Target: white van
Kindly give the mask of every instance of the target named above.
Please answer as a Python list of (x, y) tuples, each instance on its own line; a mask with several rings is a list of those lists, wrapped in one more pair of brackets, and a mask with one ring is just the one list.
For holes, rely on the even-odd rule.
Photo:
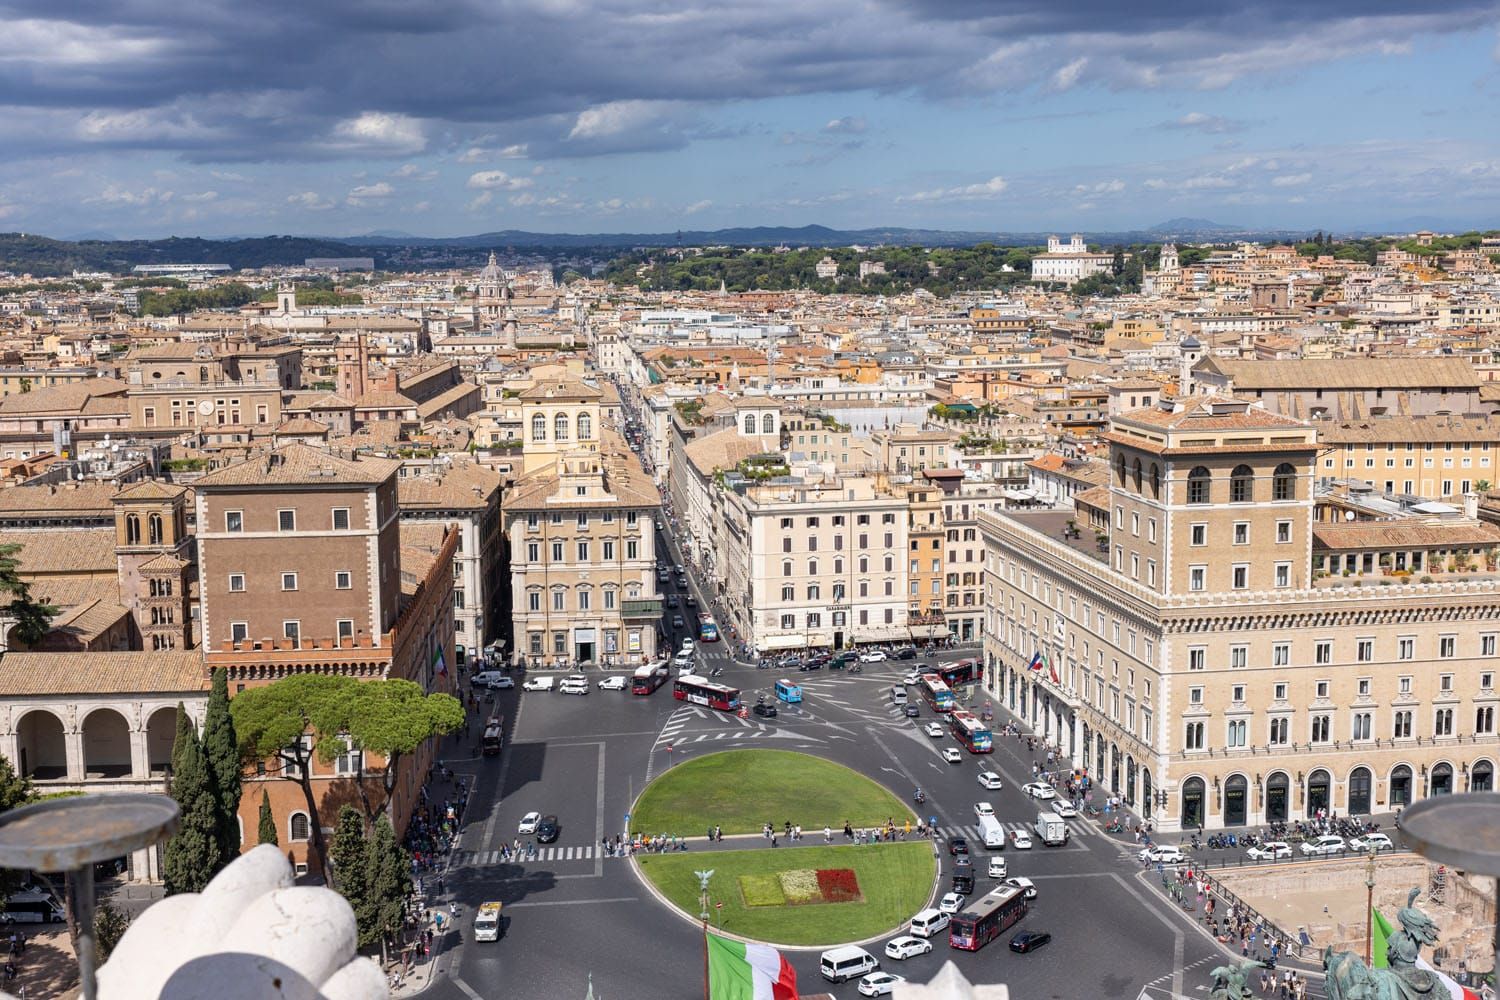
[(892, 702), (898, 705), (903, 705), (909, 700), (904, 686), (900, 685), (892, 686), (890, 693)]
[(869, 952), (856, 946), (845, 946), (823, 952), (820, 959), (820, 971), (823, 977), (831, 982), (843, 982), (860, 977), (879, 968), (879, 963)]
[(474, 674), (471, 680), (472, 687), (489, 687), (492, 682), (497, 681), (505, 675), (500, 671), (496, 670), (485, 670)]
[(983, 844), (987, 849), (998, 850), (1004, 849), (1006, 845), (1006, 837), (1004, 829), (998, 820), (992, 815), (978, 817), (978, 828)]
[(7, 923), (55, 923), (64, 922), (66, 918), (61, 904), (48, 892), (36, 889), (28, 889), (11, 895), (4, 905), (3, 920)]
[(551, 676), (534, 676), (529, 678), (523, 683), (522, 688), (524, 691), (533, 692), (550, 691), (554, 688), (555, 678)]
[(910, 932), (921, 937), (929, 938), (945, 930), (950, 922), (950, 916), (933, 907), (919, 912), (910, 920)]

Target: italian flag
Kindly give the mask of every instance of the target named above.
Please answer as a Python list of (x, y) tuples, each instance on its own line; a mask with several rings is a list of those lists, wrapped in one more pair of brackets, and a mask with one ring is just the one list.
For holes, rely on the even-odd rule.
[(709, 976), (709, 1000), (798, 1000), (795, 972), (777, 950), (766, 945), (745, 943), (707, 933), (707, 945)]
[[(1372, 931), (1372, 961), (1375, 968), (1388, 968), (1387, 947), (1388, 938), (1396, 931), (1379, 910), (1371, 909)], [(1445, 992), (1436, 996), (1434, 1000), (1445, 995), (1453, 1000), (1481, 1000), (1480, 994), (1476, 991), (1464, 987), (1434, 968), (1423, 958), (1419, 956), (1416, 963), (1417, 967), (1432, 972)]]

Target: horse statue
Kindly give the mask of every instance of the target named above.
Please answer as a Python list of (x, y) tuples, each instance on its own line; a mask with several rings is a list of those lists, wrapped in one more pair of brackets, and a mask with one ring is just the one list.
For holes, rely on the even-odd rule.
[(1210, 972), (1212, 979), (1210, 1000), (1251, 1000), (1253, 993), (1247, 982), (1248, 976), (1251, 970), (1265, 967), (1265, 963), (1251, 961), (1213, 968)]
[(1386, 942), (1386, 967), (1370, 969), (1355, 952), (1334, 952), (1331, 946), (1324, 952), (1325, 986), (1328, 1000), (1439, 1000), (1446, 994), (1435, 974), (1417, 964), (1421, 947), (1437, 944), (1439, 929), (1429, 916), (1413, 905), (1421, 891), (1419, 887), (1409, 891), (1407, 904), (1396, 912), (1401, 929), (1390, 935)]

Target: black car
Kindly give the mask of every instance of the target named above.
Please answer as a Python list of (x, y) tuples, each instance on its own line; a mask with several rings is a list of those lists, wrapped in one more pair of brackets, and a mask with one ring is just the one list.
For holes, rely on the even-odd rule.
[(753, 706), (753, 711), (755, 715), (766, 718), (774, 718), (778, 716), (778, 711), (775, 705), (762, 702)]
[(908, 702), (904, 707), (904, 713), (907, 718), (915, 718), (920, 717), (920, 708), (915, 702)]
[(676, 593), (667, 595), (666, 606), (670, 608), (677, 608), (679, 605), (679, 598)]
[(798, 666), (798, 670), (802, 672), (812, 671), (821, 669), (823, 665), (823, 661), (816, 659), (812, 659), (802, 663)]
[(538, 843), (551, 843), (556, 842), (560, 834), (560, 827), (557, 815), (543, 815), (536, 829), (536, 835)]
[(1009, 942), (1009, 948), (1013, 953), (1024, 954), (1034, 951), (1050, 942), (1051, 938), (1050, 933), (1043, 931), (1021, 931), (1013, 936)]
[(973, 865), (967, 860), (967, 854), (959, 857), (953, 871), (952, 880), (952, 891), (966, 896), (973, 894), (975, 881)]
[(698, 607), (698, 601), (696, 597), (689, 595), (686, 599), (686, 603), (687, 607), (692, 608)]
[(893, 654), (893, 658), (899, 660), (907, 660), (916, 658), (917, 652), (914, 647), (906, 646), (899, 649)]
[(969, 851), (966, 838), (959, 836), (949, 838), (948, 845), (950, 855), (957, 856), (968, 857)]

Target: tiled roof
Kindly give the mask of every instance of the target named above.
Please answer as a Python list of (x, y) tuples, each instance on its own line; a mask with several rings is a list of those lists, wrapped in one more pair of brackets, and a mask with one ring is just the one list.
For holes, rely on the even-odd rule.
[(152, 480), (144, 480), (124, 486), (115, 494), (114, 499), (119, 500), (171, 500), (189, 492), (185, 486)]
[(65, 530), (14, 530), (0, 531), (0, 546), (14, 544), (22, 546), (17, 556), (23, 578), (38, 574), (108, 572), (113, 574), (117, 567), (114, 526)]
[(1500, 528), (1488, 522), (1465, 521), (1453, 523), (1402, 520), (1387, 522), (1355, 522), (1336, 524), (1317, 524), (1312, 528), (1315, 546), (1327, 549), (1361, 549), (1391, 547), (1409, 547), (1416, 548), (1500, 545)]
[(208, 473), (194, 482), (197, 489), (267, 485), (376, 485), (393, 476), (400, 465), (399, 461), (365, 456), (355, 459), (340, 457), (301, 443), (290, 443), (263, 457), (258, 457)]
[(94, 398), (124, 394), (127, 387), (125, 383), (114, 379), (97, 378), (81, 382), (61, 384), (36, 388), (26, 393), (18, 393), (0, 398), (0, 413), (7, 415), (60, 412), (76, 413), (82, 411), (88, 402)]
[(709, 475), (718, 470), (732, 468), (745, 459), (755, 455), (780, 452), (780, 441), (777, 435), (742, 437), (737, 428), (730, 427), (689, 442), (683, 449), (684, 455), (701, 474)]
[(1388, 443), (1404, 444), (1423, 443), (1500, 442), (1500, 419), (1481, 417), (1466, 418), (1453, 416), (1437, 417), (1386, 416), (1360, 421), (1320, 421), (1316, 423), (1321, 441), (1326, 444), (1363, 443)]
[(398, 481), (398, 505), (402, 510), (439, 509), (449, 508), (464, 509), (481, 509), (486, 506), (490, 495), (501, 488), (503, 477), (497, 472), (470, 462), (453, 464), (440, 478), (424, 476), (408, 476)]
[(1396, 390), (1478, 387), (1479, 379), (1475, 367), (1463, 358), (1440, 357), (1273, 360), (1244, 360), (1213, 357), (1200, 362), (1194, 370), (1218, 372), (1232, 379), (1235, 391), (1353, 390), (1378, 388)]
[(1182, 402), (1180, 409), (1167, 410), (1160, 407), (1149, 407), (1130, 411), (1121, 415), (1121, 421), (1139, 423), (1166, 429), (1201, 430), (1220, 430), (1298, 428), (1305, 426), (1301, 421), (1274, 413), (1260, 406), (1252, 405), (1230, 406), (1241, 401), (1221, 396), (1189, 397)]
[(602, 395), (598, 389), (575, 378), (565, 378), (555, 380), (539, 381), (521, 392), (518, 397), (523, 400), (570, 399), (597, 400)]
[(126, 694), (160, 692), (176, 693), (208, 690), (209, 682), (198, 651), (190, 650), (164, 650), (85, 653), (53, 653), (9, 652), (0, 657), (0, 697), (73, 695), (78, 694)]
[(13, 517), (30, 513), (53, 515), (61, 512), (78, 513), (94, 513), (108, 517), (113, 517), (112, 498), (117, 493), (114, 483), (84, 482), (70, 487), (58, 488), (51, 486), (19, 486), (0, 490), (0, 515)]
[(51, 631), (61, 633), (86, 642), (109, 630), (123, 617), (130, 614), (129, 610), (115, 602), (96, 600), (61, 614), (51, 622)]

